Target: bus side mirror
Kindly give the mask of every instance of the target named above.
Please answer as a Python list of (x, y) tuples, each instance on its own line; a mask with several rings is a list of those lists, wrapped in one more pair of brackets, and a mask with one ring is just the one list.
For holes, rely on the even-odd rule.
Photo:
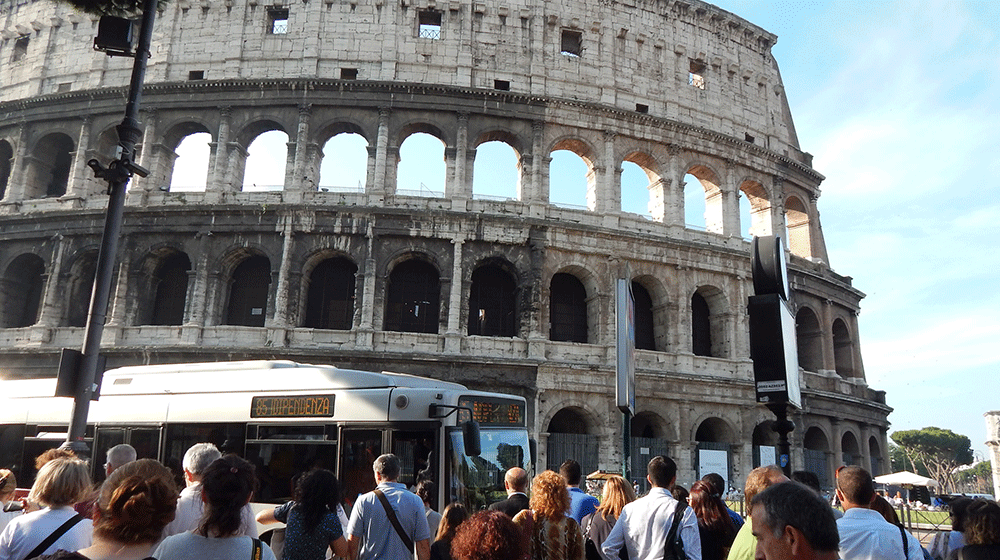
[(463, 433), (464, 449), (465, 455), (471, 457), (481, 455), (481, 445), (479, 424), (474, 419), (463, 423), (462, 429)]
[(537, 441), (533, 438), (529, 438), (529, 445), (530, 463), (533, 470), (536, 462), (537, 454)]

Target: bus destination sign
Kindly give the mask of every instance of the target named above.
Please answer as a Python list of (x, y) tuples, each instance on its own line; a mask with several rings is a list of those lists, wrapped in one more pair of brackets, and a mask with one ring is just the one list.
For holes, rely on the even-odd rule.
[(268, 396), (257, 396), (252, 398), (250, 418), (284, 418), (307, 417), (332, 417), (334, 413), (334, 406), (335, 394), (323, 395)]
[[(459, 399), (459, 406), (466, 407), (472, 410), (472, 419), (482, 425), (489, 426), (525, 426), (523, 403), (500, 398), (480, 396), (464, 396)], [(459, 421), (468, 421), (469, 412), (465, 410), (459, 410)]]

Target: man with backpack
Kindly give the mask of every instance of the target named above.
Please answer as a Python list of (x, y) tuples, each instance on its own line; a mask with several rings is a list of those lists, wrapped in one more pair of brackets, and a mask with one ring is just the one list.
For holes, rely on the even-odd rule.
[(603, 554), (610, 558), (618, 557), (619, 551), (624, 547), (630, 559), (639, 560), (701, 560), (701, 543), (696, 515), (687, 505), (674, 499), (670, 491), (676, 480), (677, 467), (672, 459), (658, 455), (650, 461), (647, 468), (647, 479), (652, 488), (647, 495), (626, 505), (602, 547)]

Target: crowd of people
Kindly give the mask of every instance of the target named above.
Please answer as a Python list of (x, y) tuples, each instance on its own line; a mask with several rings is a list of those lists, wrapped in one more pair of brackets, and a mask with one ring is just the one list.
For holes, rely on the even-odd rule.
[[(837, 470), (835, 494), (843, 513), (823, 498), (816, 475), (800, 470), (789, 479), (776, 465), (751, 470), (743, 487), (747, 520), (725, 505), (725, 479), (713, 472), (685, 489), (676, 484), (677, 465), (669, 457), (655, 456), (647, 466), (648, 493), (637, 498), (634, 485), (620, 476), (607, 476), (599, 500), (580, 489), (582, 475), (579, 463), (568, 459), (557, 472), (545, 470), (530, 480), (526, 470), (516, 467), (505, 472), (506, 498), (477, 513), (458, 502), (449, 503), (440, 514), (431, 507), (436, 492), (431, 481), (423, 481), (411, 490), (399, 481), (402, 464), (390, 453), (376, 457), (372, 466), (376, 487), (356, 499), (350, 512), (345, 512), (338, 479), (330, 470), (314, 469), (295, 478), (292, 500), (252, 515), (250, 504), (258, 485), (254, 465), (235, 455), (222, 455), (212, 443), (192, 445), (183, 458), (184, 488), (180, 490), (170, 469), (152, 459), (137, 459), (133, 448), (122, 444), (108, 451), (104, 483), (92, 487), (87, 463), (67, 451), (51, 450), (36, 459), (37, 476), (26, 499), (15, 500), (16, 476), (0, 468), (0, 560), (245, 560), (323, 560), (334, 558), (360, 560), (790, 560), (1000, 560), (1000, 504), (980, 498), (955, 500), (951, 505), (952, 531), (938, 534), (927, 549), (900, 524), (890, 503), (876, 493), (870, 472), (850, 465)], [(285, 523), (267, 544), (257, 537), (257, 524)]]

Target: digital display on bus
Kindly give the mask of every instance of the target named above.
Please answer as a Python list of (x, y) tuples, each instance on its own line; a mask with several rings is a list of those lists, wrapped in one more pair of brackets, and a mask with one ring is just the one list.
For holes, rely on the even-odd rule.
[[(472, 410), (472, 419), (484, 426), (525, 426), (524, 404), (520, 402), (495, 397), (475, 396), (464, 396), (459, 399), (459, 406), (466, 407)], [(470, 418), (467, 410), (459, 410), (459, 421), (466, 421)]]
[(309, 417), (332, 417), (334, 413), (334, 406), (335, 394), (323, 395), (270, 396), (257, 396), (252, 398), (250, 418), (286, 418)]

